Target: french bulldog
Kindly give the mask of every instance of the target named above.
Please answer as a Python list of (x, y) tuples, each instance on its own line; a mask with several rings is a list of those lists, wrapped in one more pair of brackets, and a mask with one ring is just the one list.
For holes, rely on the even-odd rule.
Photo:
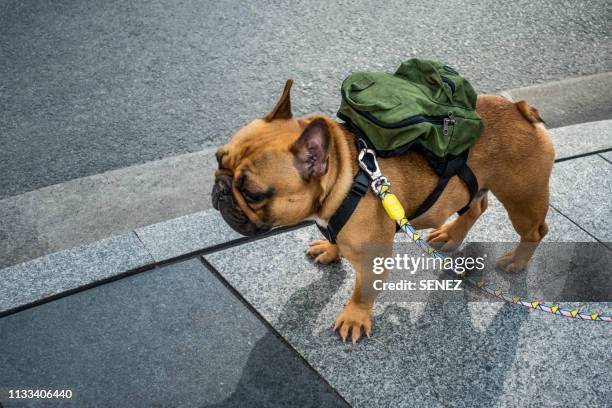
[[(278, 226), (292, 225), (312, 218), (323, 226), (336, 211), (350, 190), (358, 168), (355, 135), (346, 127), (325, 115), (318, 113), (295, 119), (292, 114), (290, 95), (292, 81), (288, 79), (281, 97), (268, 114), (251, 122), (239, 130), (215, 155), (218, 163), (212, 195), (213, 205), (232, 228), (244, 235), (258, 234)], [(519, 271), (525, 268), (537, 245), (548, 232), (546, 217), (549, 201), (549, 180), (555, 156), (553, 145), (537, 110), (524, 101), (514, 103), (500, 96), (483, 95), (478, 97), (476, 109), (485, 124), (482, 134), (470, 150), (467, 163), (475, 175), (480, 189), (470, 203), (468, 211), (448, 223), (444, 222), (470, 199), (467, 188), (457, 177), (453, 177), (437, 201), (427, 212), (410, 221), (416, 229), (432, 229), (427, 241), (444, 251), (451, 251), (459, 246), (474, 223), (487, 208), (489, 191), (496, 196), (506, 209), (510, 221), (521, 239), (515, 249), (497, 259), (497, 266), (509, 272)], [(345, 342), (349, 334), (354, 344), (364, 334), (369, 337), (372, 331), (371, 312), (376, 293), (363, 287), (371, 280), (372, 272), (362, 261), (364, 243), (384, 243), (382, 256), (391, 256), (396, 227), (375, 195), (369, 192), (360, 201), (355, 211), (339, 233), (335, 245), (326, 240), (314, 240), (306, 251), (318, 263), (329, 264), (344, 256), (356, 270), (355, 290), (336, 320), (333, 328)], [(435, 187), (438, 177), (424, 158), (416, 152), (408, 152), (401, 156), (379, 159), (381, 171), (392, 183), (394, 192), (408, 213), (414, 211)]]

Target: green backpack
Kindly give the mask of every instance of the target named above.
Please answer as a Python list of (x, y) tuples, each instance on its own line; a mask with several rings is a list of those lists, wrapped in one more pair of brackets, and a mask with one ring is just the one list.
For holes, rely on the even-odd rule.
[(342, 96), (338, 117), (357, 130), (380, 157), (387, 157), (401, 154), (418, 144), (438, 158), (464, 153), (479, 137), (483, 128), (483, 123), (475, 108), (477, 95), (469, 82), (450, 67), (433, 61), (417, 59), (411, 59), (402, 63), (394, 74), (379, 72), (359, 72), (349, 75), (344, 81), (341, 88)]

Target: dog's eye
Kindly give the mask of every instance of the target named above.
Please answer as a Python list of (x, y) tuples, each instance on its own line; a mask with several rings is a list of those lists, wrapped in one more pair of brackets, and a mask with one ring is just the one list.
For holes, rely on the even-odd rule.
[(248, 204), (256, 204), (271, 198), (274, 192), (273, 187), (264, 192), (247, 190), (248, 189), (244, 188), (240, 190), (243, 197)]
[(263, 196), (262, 194), (249, 191), (250, 190), (244, 190), (243, 189), (242, 194), (244, 198), (247, 203), (252, 204), (262, 201), (264, 197)]

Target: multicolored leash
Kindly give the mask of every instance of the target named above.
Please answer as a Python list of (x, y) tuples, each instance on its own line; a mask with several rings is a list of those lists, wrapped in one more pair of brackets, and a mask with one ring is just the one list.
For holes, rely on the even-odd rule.
[[(381, 173), (373, 150), (365, 148), (359, 152), (359, 164), (362, 169), (367, 172), (372, 180), (371, 187), (373, 191), (380, 199), (385, 210), (391, 219), (395, 220), (401, 230), (428, 255), (451, 263), (451, 259), (431, 246), (420, 233), (415, 230), (406, 217), (404, 208), (395, 195), (390, 192), (391, 183)], [(465, 272), (459, 273), (453, 269), (453, 273), (473, 286), (482, 290), (491, 295), (513, 304), (555, 315), (584, 320), (612, 322), (612, 314), (583, 311), (579, 309), (566, 309), (557, 304), (544, 303), (537, 301), (529, 301), (497, 288), (493, 284), (483, 281), (477, 281), (472, 278), (465, 276)], [(369, 168), (365, 161), (367, 154), (371, 158), (374, 170)]]

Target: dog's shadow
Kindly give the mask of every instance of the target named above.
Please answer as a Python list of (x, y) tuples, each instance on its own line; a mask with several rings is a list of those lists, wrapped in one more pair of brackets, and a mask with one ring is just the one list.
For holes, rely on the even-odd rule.
[[(444, 302), (434, 296), (428, 301), (420, 318), (411, 319), (410, 311), (398, 304), (386, 304), (383, 313), (374, 318), (374, 339), (364, 339), (355, 346), (349, 343), (343, 344), (331, 330), (331, 323), (321, 331), (316, 319), (342, 286), (348, 274), (340, 267), (327, 267), (321, 277), (310, 284), (295, 291), (284, 307), (274, 327), (293, 343), (303, 340), (302, 348), (311, 349), (319, 347), (330, 348), (337, 361), (325, 361), (326, 365), (333, 365), (334, 378), (325, 378), (333, 387), (336, 383), (335, 378), (349, 378), (359, 372), (359, 377), (354, 384), (345, 381), (339, 390), (348, 401), (361, 403), (386, 401), (391, 404), (421, 390), (414, 389), (415, 381), (427, 388), (427, 398), (444, 405), (463, 405), (487, 401), (492, 404), (503, 390), (505, 380), (516, 356), (520, 328), (527, 319), (529, 312), (513, 305), (503, 304), (484, 329), (473, 326), (467, 302)], [(279, 347), (277, 336), (270, 332), (257, 342), (251, 353), (234, 392), (217, 406), (333, 406), (344, 405), (343, 401), (287, 347)], [(382, 378), (393, 378), (381, 386)], [(331, 356), (328, 349), (324, 355)], [(336, 306), (340, 312), (342, 305)]]

